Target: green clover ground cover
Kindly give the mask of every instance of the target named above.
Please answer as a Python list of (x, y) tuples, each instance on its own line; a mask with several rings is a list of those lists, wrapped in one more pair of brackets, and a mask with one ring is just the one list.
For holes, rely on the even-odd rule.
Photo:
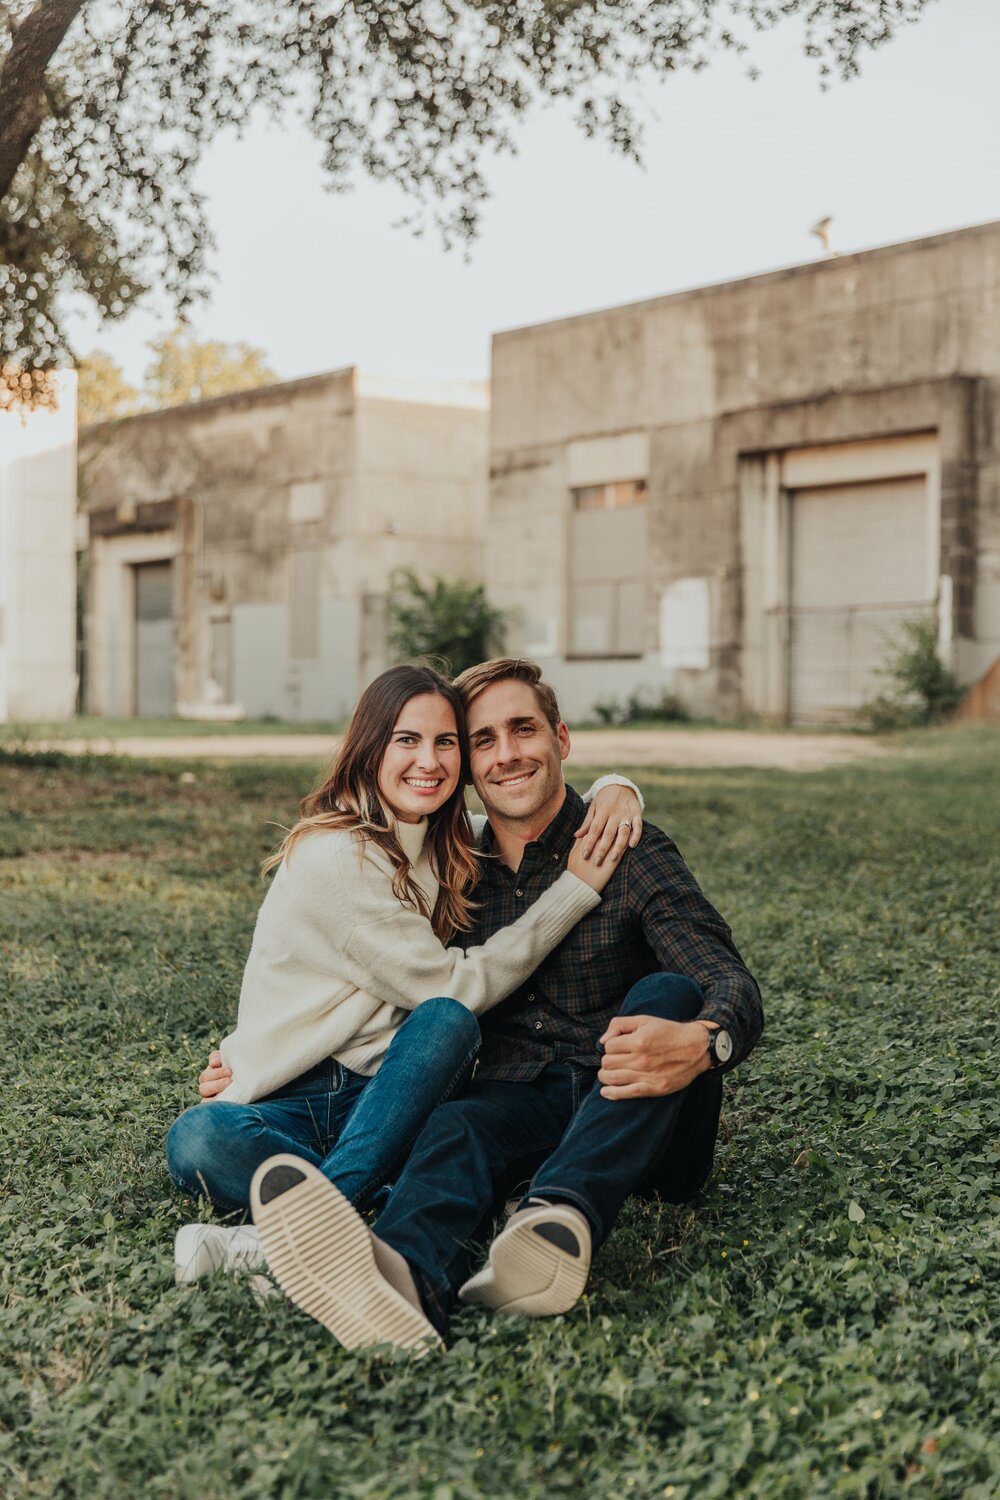
[(254, 870), (309, 779), (311, 768), (251, 765), (199, 769), (193, 785), (174, 766), (0, 755), (0, 946), (3, 1305), (0, 1315), (0, 1494), (6, 1497), (366, 1497), (371, 1500), (585, 1497), (995, 1497), (1000, 1489), (997, 1243), (1000, 783), (995, 735), (930, 736), (915, 755), (813, 774), (641, 771), (651, 816), (672, 832), (734, 931), (764, 990), (769, 1029), (730, 1087), (716, 1175), (698, 1206), (631, 1205), (598, 1262), (585, 1300), (567, 1317), (537, 1323), (462, 1312), (449, 1353), (419, 1361), (345, 1352), (281, 1297), (259, 1307), (243, 1282), (216, 1278), (190, 1290), (172, 1285), (171, 1237), (192, 1210), (170, 1187), (161, 1159), (164, 1130), (192, 1095), (208, 1046), (229, 1026), (259, 893)]

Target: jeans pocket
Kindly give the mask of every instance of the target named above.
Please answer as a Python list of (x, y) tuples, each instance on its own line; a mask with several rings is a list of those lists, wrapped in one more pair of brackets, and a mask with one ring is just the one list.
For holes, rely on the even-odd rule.
[(333, 1059), (332, 1092), (336, 1095), (353, 1092), (359, 1092), (369, 1080), (364, 1076), (352, 1070), (338, 1060)]
[(327, 1126), (328, 1139), (327, 1150), (332, 1149), (342, 1133), (353, 1110), (370, 1080), (365, 1076), (357, 1073), (334, 1059), (333, 1066), (333, 1089), (328, 1097), (329, 1107)]

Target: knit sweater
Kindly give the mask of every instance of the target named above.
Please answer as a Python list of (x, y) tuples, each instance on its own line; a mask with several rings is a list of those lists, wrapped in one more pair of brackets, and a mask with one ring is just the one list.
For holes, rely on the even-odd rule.
[[(403, 906), (392, 891), (393, 867), (382, 851), (350, 830), (318, 830), (303, 837), (277, 870), (260, 909), (242, 984), (236, 1029), (220, 1044), (223, 1062), (233, 1070), (233, 1081), (215, 1100), (246, 1104), (267, 1095), (331, 1055), (356, 1072), (373, 1075), (405, 1015), (427, 998), (448, 995), (478, 1014), (499, 1002), (523, 983), (582, 916), (600, 904), (600, 896), (568, 870), (516, 921), (469, 951), (442, 946), (425, 916)], [(425, 821), (397, 825), (395, 831), (412, 868), (412, 876), (433, 911), (439, 887), (425, 844)]]

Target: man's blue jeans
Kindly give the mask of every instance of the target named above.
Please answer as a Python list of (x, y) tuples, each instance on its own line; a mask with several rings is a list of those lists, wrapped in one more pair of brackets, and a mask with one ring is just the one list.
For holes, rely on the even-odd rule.
[[(718, 1072), (704, 1072), (686, 1089), (668, 1096), (627, 1100), (604, 1100), (594, 1072), (569, 1065), (550, 1065), (533, 1081), (474, 1080), (462, 1097), (438, 1107), (420, 1134), (375, 1227), (377, 1235), (404, 1255), (412, 1267), (429, 1317), (443, 1334), (457, 1289), (471, 1272), (470, 1243), (483, 1235), (492, 1212), (512, 1192), (570, 1202), (582, 1210), (591, 1224), (595, 1251), (609, 1235), (624, 1201), (632, 1193), (656, 1193), (672, 1202), (687, 1202), (705, 1183), (712, 1167), (723, 1085)], [(704, 996), (696, 983), (680, 975), (654, 974), (638, 982), (626, 997), (621, 1014), (646, 1014), (677, 1021), (693, 1020), (702, 1010)]]
[(206, 1197), (222, 1211), (248, 1210), (250, 1183), (257, 1166), (277, 1152), (290, 1152), (315, 1164), (356, 1206), (365, 1207), (392, 1176), (435, 1107), (450, 1097), (469, 1075), (481, 1042), (478, 1022), (471, 1012), (451, 998), (433, 998), (418, 1005), (399, 1027), (376, 1074), (370, 1078), (351, 1071), (333, 1059), (327, 1059), (274, 1093), (250, 1105), (210, 1100), (191, 1107), (175, 1121), (167, 1137), (167, 1163), (172, 1180), (185, 1192)]

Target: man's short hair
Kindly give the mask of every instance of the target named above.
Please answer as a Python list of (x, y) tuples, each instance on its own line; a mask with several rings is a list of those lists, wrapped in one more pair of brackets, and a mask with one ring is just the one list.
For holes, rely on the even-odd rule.
[(495, 658), (467, 669), (455, 678), (454, 685), (460, 694), (466, 710), (487, 687), (506, 680), (516, 680), (528, 684), (533, 690), (540, 710), (552, 729), (556, 730), (562, 719), (554, 690), (542, 680), (541, 668), (528, 658), (516, 658)]

